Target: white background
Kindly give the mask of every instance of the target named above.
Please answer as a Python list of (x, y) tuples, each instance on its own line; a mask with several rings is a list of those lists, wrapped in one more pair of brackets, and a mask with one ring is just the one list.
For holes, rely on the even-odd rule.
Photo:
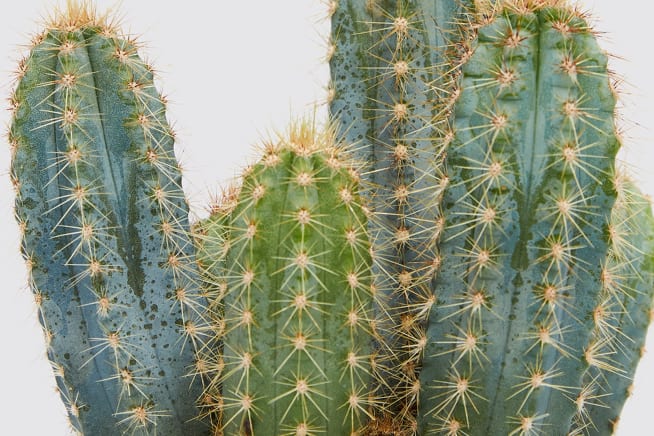
[[(201, 214), (210, 194), (236, 174), (253, 154), (250, 147), (270, 131), (283, 129), (291, 116), (311, 112), (315, 101), (324, 101), (328, 70), (324, 61), (325, 41), (329, 28), (321, 0), (202, 0), (124, 0), (119, 8), (126, 32), (137, 34), (146, 45), (143, 52), (160, 72), (160, 88), (171, 100), (169, 115), (179, 134), (179, 154), (186, 169), (185, 191), (190, 195), (195, 214)], [(44, 356), (44, 346), (31, 295), (26, 286), (26, 272), (18, 251), (19, 235), (12, 214), (13, 193), (8, 180), (9, 147), (0, 145), (0, 308), (0, 411), (0, 435), (69, 435), (65, 411), (54, 389), (53, 376)], [(644, 0), (580, 0), (581, 7), (593, 13), (596, 29), (602, 33), (603, 47), (622, 58), (612, 60), (613, 70), (624, 77), (622, 123), (625, 133), (626, 152), (620, 155), (631, 163), (645, 191), (654, 195), (654, 122), (654, 63), (652, 55), (652, 5)], [(10, 73), (32, 35), (40, 28), (39, 21), (52, 7), (54, 1), (23, 0), (3, 3), (0, 19), (0, 95), (8, 96), (12, 86)], [(654, 403), (654, 356), (646, 355), (637, 374), (634, 396), (627, 402), (618, 435), (654, 435), (649, 406)], [(0, 126), (8, 125), (9, 111), (0, 111)], [(97, 0), (100, 10), (113, 6), (116, 2)], [(654, 350), (654, 337), (652, 333), (648, 347)], [(318, 113), (324, 117), (324, 105)]]

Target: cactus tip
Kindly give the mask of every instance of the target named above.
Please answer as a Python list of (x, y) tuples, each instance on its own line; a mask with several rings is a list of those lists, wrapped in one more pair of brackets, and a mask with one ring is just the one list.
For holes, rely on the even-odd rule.
[(107, 31), (112, 31), (118, 27), (114, 19), (115, 15), (111, 8), (101, 14), (97, 10), (95, 4), (89, 0), (66, 0), (65, 6), (55, 8), (54, 12), (47, 18), (46, 22), (47, 28), (73, 31), (88, 26), (104, 28)]

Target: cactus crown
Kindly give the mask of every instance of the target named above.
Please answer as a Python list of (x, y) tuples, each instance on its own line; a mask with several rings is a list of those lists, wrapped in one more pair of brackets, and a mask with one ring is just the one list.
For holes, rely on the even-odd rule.
[(67, 0), (64, 7), (57, 7), (51, 15), (46, 21), (46, 28), (54, 30), (62, 30), (71, 32), (82, 29), (86, 27), (98, 27), (108, 32), (113, 33), (117, 31), (118, 25), (115, 21), (115, 17), (110, 8), (103, 13), (99, 13), (94, 3), (89, 0)]

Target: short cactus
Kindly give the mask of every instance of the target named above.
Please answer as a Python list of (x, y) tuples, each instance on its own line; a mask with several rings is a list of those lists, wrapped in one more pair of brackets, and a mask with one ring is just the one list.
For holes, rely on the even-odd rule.
[(590, 340), (594, 326), (592, 314), (601, 297), (603, 265), (609, 251), (609, 223), (616, 194), (614, 159), (620, 144), (614, 125), (615, 96), (607, 73), (607, 60), (582, 16), (568, 8), (550, 7), (547, 1), (510, 3), (480, 26), (471, 54), (462, 68), (460, 91), (453, 113), (453, 133), (445, 162), (448, 184), (441, 207), (445, 224), (440, 246), (442, 265), (432, 284), (438, 300), (429, 317), (428, 342), (419, 381), (422, 389), (418, 421), (420, 431), (427, 435), (435, 433), (483, 435), (494, 434), (567, 434), (575, 413), (575, 399), (581, 394), (582, 380), (588, 368), (606, 363)]
[(222, 335), (218, 351), (203, 357), (211, 379), (209, 398), (214, 399), (219, 391), (218, 428), (226, 434), (276, 435), (281, 434), (352, 434), (365, 427), (374, 394), (370, 391), (372, 372), (371, 364), (374, 327), (370, 320), (373, 300), (370, 245), (366, 232), (366, 212), (359, 197), (356, 174), (334, 141), (333, 129), (319, 135), (311, 122), (303, 121), (293, 126), (288, 137), (265, 144), (265, 157), (246, 171), (233, 205), (202, 224), (201, 253), (208, 253), (207, 259), (224, 259), (224, 272), (218, 262), (206, 266), (208, 272), (215, 271), (219, 302), (216, 307)]
[(196, 281), (193, 246), (188, 235), (188, 208), (181, 187), (181, 174), (173, 152), (174, 136), (165, 118), (165, 101), (154, 88), (152, 69), (139, 58), (135, 41), (123, 38), (106, 17), (99, 17), (89, 5), (69, 1), (67, 9), (51, 21), (44, 33), (36, 37), (29, 56), (19, 65), (19, 82), (12, 97), (13, 119), (9, 134), (13, 157), (11, 175), (16, 188), (16, 216), (22, 232), (22, 252), (30, 269), (30, 285), (36, 301), (59, 391), (66, 405), (72, 427), (82, 434), (127, 434), (192, 435), (207, 433), (209, 428), (197, 418), (195, 403), (203, 388), (188, 375), (193, 369), (198, 306), (204, 306)]

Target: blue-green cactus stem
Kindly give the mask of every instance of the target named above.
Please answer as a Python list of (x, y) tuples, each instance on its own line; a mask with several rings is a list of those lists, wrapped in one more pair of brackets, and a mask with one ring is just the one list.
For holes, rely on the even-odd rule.
[(602, 296), (593, 313), (594, 328), (589, 349), (594, 350), (595, 358), (585, 375), (582, 390), (576, 398), (577, 413), (569, 434), (611, 435), (615, 433), (621, 411), (632, 390), (635, 371), (644, 351), (645, 339), (651, 319), (654, 300), (654, 223), (650, 202), (626, 175), (617, 178), (616, 187), (618, 194), (612, 213), (610, 230), (611, 240), (610, 252), (603, 266), (602, 279)]
[(481, 24), (471, 55), (463, 66), (460, 93), (453, 112), (453, 140), (447, 150), (446, 166), (448, 185), (441, 205), (445, 226), (440, 245), (442, 266), (433, 283), (438, 303), (429, 316), (428, 342), (420, 378), (419, 429), (425, 434), (515, 435), (520, 434), (567, 434), (575, 411), (574, 397), (579, 393), (584, 373), (595, 357), (589, 347), (592, 328), (592, 313), (600, 297), (602, 266), (609, 248), (608, 224), (614, 199), (614, 158), (619, 145), (614, 125), (615, 96), (609, 82), (606, 57), (584, 19), (570, 9), (515, 3)]
[(20, 79), (13, 96), (14, 110), (9, 135), (14, 154), (11, 171), (16, 188), (16, 215), (23, 233), (22, 252), (30, 268), (30, 285), (36, 297), (57, 384), (73, 427), (82, 434), (122, 434), (196, 435), (208, 432), (208, 428), (198, 419), (195, 403), (203, 388), (187, 376), (195, 364), (193, 343), (201, 338), (196, 327), (201, 300), (194, 263), (194, 250), (188, 234), (188, 208), (181, 187), (181, 175), (173, 150), (174, 137), (165, 117), (165, 102), (155, 90), (151, 68), (138, 57), (135, 41), (124, 38), (103, 19), (95, 16), (90, 6), (69, 2), (68, 10), (54, 20), (34, 44), (28, 57), (21, 65)]

